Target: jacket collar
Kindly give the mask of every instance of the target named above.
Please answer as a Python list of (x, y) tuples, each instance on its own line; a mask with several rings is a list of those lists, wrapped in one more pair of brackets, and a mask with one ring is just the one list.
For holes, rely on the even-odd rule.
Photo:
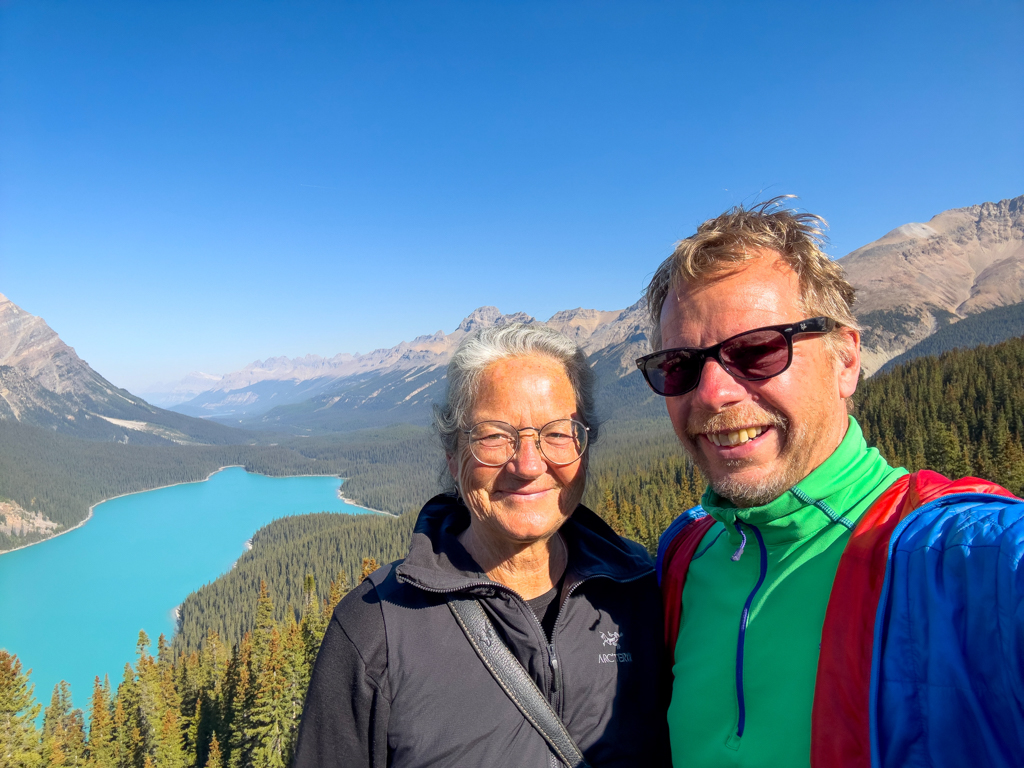
[[(401, 581), (431, 592), (450, 592), (468, 590), (491, 594), (496, 589), (506, 589), (488, 578), (456, 537), (469, 526), (470, 513), (460, 499), (443, 494), (434, 497), (421, 510), (414, 529), (409, 554), (396, 569), (396, 576)], [(621, 539), (602, 519), (581, 504), (560, 529), (570, 554), (565, 583), (572, 584), (595, 577), (605, 577), (621, 582), (631, 581), (653, 572), (653, 566), (648, 554), (637, 545)]]

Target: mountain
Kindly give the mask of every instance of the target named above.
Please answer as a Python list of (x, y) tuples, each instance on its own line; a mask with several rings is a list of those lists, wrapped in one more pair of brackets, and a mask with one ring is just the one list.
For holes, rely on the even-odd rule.
[(14, 421), (87, 439), (152, 444), (224, 444), (244, 442), (247, 436), (237, 430), (156, 408), (140, 398), (112, 384), (96, 372), (41, 319), (23, 310), (0, 294), (0, 421)]
[(980, 312), (1024, 301), (1024, 196), (942, 212), (926, 223), (907, 223), (840, 260), (857, 292), (855, 311), (864, 328), (862, 362), (865, 374), (870, 375), (891, 359), (903, 353), (944, 326)]
[[(226, 375), (191, 400), (173, 406), (182, 413), (255, 429), (277, 429), (299, 434), (340, 431), (404, 422), (424, 425), (430, 418), (430, 408), (443, 384), (443, 366), (463, 336), (480, 327), (515, 322), (544, 323), (575, 339), (587, 353), (600, 381), (601, 412), (634, 419), (660, 413), (660, 406), (649, 395), (632, 362), (648, 350), (645, 313), (641, 301), (623, 310), (604, 311), (580, 308), (558, 312), (543, 322), (522, 312), (507, 315), (490, 306), (477, 309), (448, 334), (440, 331), (366, 354), (340, 354), (333, 357), (271, 358)], [(867, 375), (942, 328), (989, 309), (1024, 302), (1024, 201), (1023, 197), (948, 211), (934, 217), (926, 224), (909, 223), (841, 259), (858, 293), (855, 311), (863, 327), (863, 366)]]
[(458, 343), (468, 334), (481, 327), (517, 322), (546, 324), (575, 339), (588, 354), (600, 356), (602, 367), (614, 372), (615, 379), (633, 369), (633, 359), (647, 350), (642, 303), (638, 302), (625, 310), (607, 311), (580, 308), (558, 312), (543, 323), (524, 313), (504, 314), (492, 306), (480, 307), (464, 319), (449, 335), (441, 331), (362, 355), (340, 354), (330, 359), (312, 355), (297, 359), (277, 358), (255, 362), (240, 371), (223, 376), (213, 387), (189, 401), (174, 406), (174, 411), (258, 429), (283, 429), (300, 433), (340, 431), (400, 422), (426, 423), (447, 363)]

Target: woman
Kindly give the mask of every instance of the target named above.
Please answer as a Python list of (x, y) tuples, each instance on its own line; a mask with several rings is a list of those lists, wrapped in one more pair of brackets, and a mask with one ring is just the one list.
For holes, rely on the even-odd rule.
[(576, 343), (545, 327), (509, 325), (482, 330), (465, 338), (448, 364), (446, 401), (435, 409), (435, 426), (446, 452), (445, 494), (433, 498), (420, 513), (407, 558), (377, 571), (341, 601), (328, 629), (314, 669), (298, 740), (295, 766), (381, 767), (504, 766), (547, 768), (560, 764), (546, 741), (494, 679), (448, 602), (482, 606), (498, 638), (527, 672), (592, 767), (668, 765), (660, 602), (651, 561), (641, 546), (623, 540), (580, 502), (585, 486), (588, 444), (596, 437), (592, 372)]

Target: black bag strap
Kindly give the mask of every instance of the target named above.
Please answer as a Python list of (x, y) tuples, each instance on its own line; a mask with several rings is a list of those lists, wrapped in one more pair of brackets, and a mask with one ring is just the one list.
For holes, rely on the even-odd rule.
[(562, 763), (572, 768), (590, 768), (581, 752), (559, 717), (528, 673), (500, 639), (491, 621), (477, 599), (453, 595), (448, 598), (449, 608), (472, 646), (490, 673), (516, 706), (545, 740)]

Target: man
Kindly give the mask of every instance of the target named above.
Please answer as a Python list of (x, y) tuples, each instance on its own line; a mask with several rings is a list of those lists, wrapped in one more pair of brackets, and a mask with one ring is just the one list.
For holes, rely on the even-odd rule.
[(749, 210), (738, 207), (704, 224), (661, 265), (647, 290), (656, 352), (637, 361), (653, 390), (664, 396), (675, 434), (709, 483), (700, 506), (681, 515), (662, 538), (659, 561), (674, 679), (669, 718), (675, 766), (983, 766), (1024, 764), (1024, 540), (1024, 504), (995, 484), (972, 478), (951, 482), (936, 473), (894, 469), (866, 442), (848, 407), (860, 374), (860, 337), (851, 307), (855, 293), (838, 266), (820, 251), (819, 218), (786, 210), (780, 197)]

